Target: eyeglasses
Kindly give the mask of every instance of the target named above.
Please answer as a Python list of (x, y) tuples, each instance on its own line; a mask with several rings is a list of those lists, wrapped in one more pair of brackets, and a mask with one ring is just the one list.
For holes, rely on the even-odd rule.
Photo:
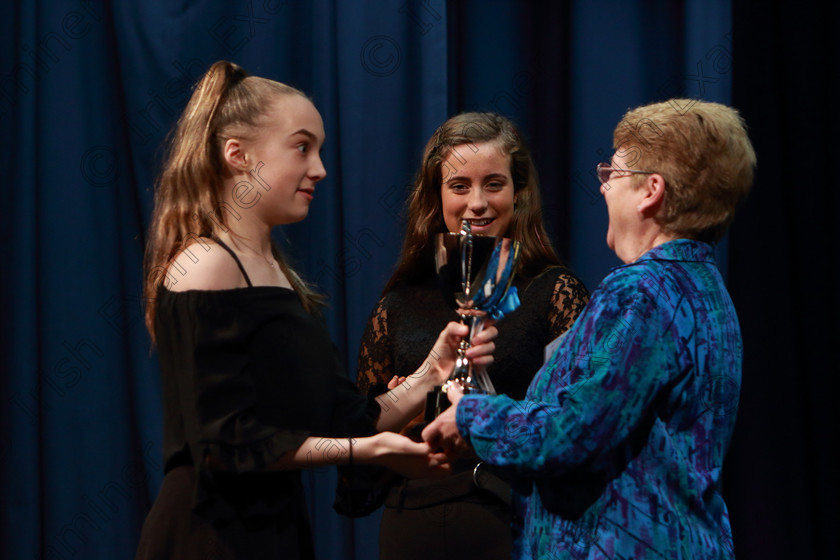
[[(652, 174), (658, 172), (615, 168), (607, 163), (599, 163), (596, 167), (598, 180), (602, 184), (607, 183), (609, 180), (613, 172), (624, 174)], [(623, 177), (628, 175), (621, 175), (618, 177)]]

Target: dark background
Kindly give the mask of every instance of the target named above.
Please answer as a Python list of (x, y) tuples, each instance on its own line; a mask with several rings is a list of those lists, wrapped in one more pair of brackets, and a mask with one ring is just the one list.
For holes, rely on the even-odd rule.
[[(160, 375), (142, 322), (141, 259), (163, 139), (187, 100), (191, 85), (215, 59), (230, 59), (256, 74), (288, 83), (309, 93), (324, 117), (327, 139), (323, 157), (329, 176), (320, 184), (307, 221), (275, 232), (303, 274), (330, 296), (329, 323), (351, 375), (364, 322), (394, 264), (402, 236), (402, 205), (427, 137), (449, 116), (461, 110), (493, 110), (514, 118), (529, 139), (541, 174), (546, 218), (556, 247), (591, 290), (617, 261), (605, 245), (606, 215), (594, 175), (595, 163), (610, 158), (611, 130), (627, 108), (679, 95), (735, 105), (747, 120), (759, 161), (754, 189), (717, 254), (741, 319), (745, 348), (744, 374), (735, 435), (723, 480), (739, 558), (824, 558), (838, 549), (838, 467), (828, 456), (838, 448), (838, 367), (833, 360), (838, 332), (838, 201), (835, 139), (839, 131), (837, 7), (815, 9), (806, 2), (744, 4), (732, 1), (568, 1), (552, 2), (407, 0), (294, 0), (121, 2), (16, 0), (0, 6), (0, 161), (7, 176), (0, 189), (0, 237), (2, 241), (0, 375), (0, 558), (131, 558), (142, 521), (160, 485)], [(378, 516), (352, 523), (331, 513), (334, 470), (324, 469), (305, 475), (320, 558), (375, 558)]]

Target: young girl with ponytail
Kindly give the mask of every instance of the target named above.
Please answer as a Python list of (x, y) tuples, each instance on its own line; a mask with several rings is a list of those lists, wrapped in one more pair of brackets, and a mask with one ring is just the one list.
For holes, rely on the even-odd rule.
[[(356, 462), (384, 466), (410, 477), (443, 475), (449, 468), (428, 446), (393, 433), (419, 412), (427, 391), (447, 377), (454, 363), (456, 345), (468, 328), (455, 323), (448, 324), (408, 382), (393, 388), (391, 395), (366, 400), (345, 376), (319, 311), (323, 299), (296, 274), (271, 242), (271, 228), (305, 219), (318, 182), (327, 175), (318, 153), (325, 139), (321, 116), (307, 97), (296, 89), (268, 79), (247, 75), (238, 65), (223, 61), (215, 63), (199, 82), (175, 128), (157, 188), (145, 260), (146, 323), (158, 351), (163, 382), (165, 480), (145, 522), (137, 554), (137, 559), (278, 558), (313, 558), (312, 540), (298, 469)], [(495, 328), (484, 332), (469, 353), (479, 363), (490, 363)]]

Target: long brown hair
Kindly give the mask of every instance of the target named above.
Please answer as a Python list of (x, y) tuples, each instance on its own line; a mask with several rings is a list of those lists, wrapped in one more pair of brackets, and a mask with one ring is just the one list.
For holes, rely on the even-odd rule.
[[(145, 322), (154, 343), (156, 337), (154, 327), (158, 289), (171, 275), (170, 266), (174, 257), (194, 242), (203, 243), (199, 237), (210, 237), (229, 230), (230, 216), (237, 217), (237, 212), (224, 200), (223, 179), (227, 172), (222, 155), (222, 148), (227, 137), (250, 138), (275, 98), (286, 95), (306, 95), (293, 87), (260, 77), (250, 76), (238, 65), (224, 60), (213, 64), (197, 84), (184, 111), (170, 135), (164, 163), (156, 185), (155, 201), (144, 259), (144, 296), (146, 303)], [(312, 310), (323, 299), (290, 268), (274, 244), (272, 251), (307, 309)]]
[(444, 221), (441, 201), (442, 163), (459, 146), (464, 146), (463, 151), (474, 149), (473, 143), (495, 142), (511, 159), (511, 173), (516, 201), (511, 225), (505, 235), (521, 243), (521, 255), (516, 273), (525, 276), (535, 276), (552, 265), (559, 265), (560, 261), (551, 244), (543, 223), (538, 177), (529, 151), (518, 131), (510, 120), (498, 114), (470, 112), (454, 116), (438, 128), (426, 145), (421, 166), (418, 172), (407, 203), (407, 231), (397, 269), (384, 287), (383, 294), (401, 283), (416, 283), (429, 276), (433, 271), (431, 264), (432, 252), (432, 239), (435, 234), (448, 231)]

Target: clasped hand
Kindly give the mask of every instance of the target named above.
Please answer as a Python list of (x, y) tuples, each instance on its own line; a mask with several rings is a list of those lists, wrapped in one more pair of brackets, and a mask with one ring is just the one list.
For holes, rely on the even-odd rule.
[[(423, 440), (434, 450), (442, 450), (449, 460), (454, 459), (468, 451), (470, 447), (461, 436), (457, 428), (455, 415), (458, 404), (463, 395), (461, 387), (456, 383), (449, 383), (446, 393), (451, 405), (424, 429), (422, 433)], [(499, 332), (489, 320), (480, 332), (475, 333), (471, 341), (471, 346), (466, 351), (466, 356), (472, 363), (474, 367), (485, 367), (492, 363), (493, 359), (492, 353), (495, 348), (493, 341)], [(441, 347), (441, 341), (446, 343), (441, 352), (441, 363), (446, 357), (451, 363), (447, 368), (450, 373), (456, 357), (458, 345), (461, 338), (469, 334), (469, 329), (464, 325), (456, 323), (449, 323), (440, 336), (434, 349)]]
[(452, 405), (443, 412), (422, 431), (422, 438), (430, 448), (436, 450), (440, 449), (450, 460), (455, 458), (468, 451), (470, 447), (461, 436), (458, 430), (456, 422), (456, 411), (458, 404), (463, 396), (463, 391), (458, 383), (451, 383), (445, 393)]
[(469, 446), (459, 434), (455, 421), (455, 411), (463, 393), (458, 384), (452, 384), (447, 391), (447, 395), (452, 405), (425, 428), (422, 433), (424, 443), (419, 443), (392, 432), (383, 432), (373, 437), (378, 439), (383, 453), (381, 464), (408, 478), (431, 478), (445, 476), (451, 472), (450, 462), (470, 450)]
[[(418, 443), (394, 434), (381, 433), (388, 457), (383, 463), (391, 469), (409, 478), (441, 476), (447, 474), (450, 468), (449, 462), (470, 448), (458, 434), (455, 422), (455, 411), (463, 393), (458, 384), (450, 384), (446, 394), (452, 405), (425, 429), (422, 434), (425, 443)], [(430, 363), (434, 359), (433, 375), (437, 384), (443, 384), (448, 378), (455, 364), (458, 348), (462, 339), (469, 335), (469, 328), (465, 325), (451, 321), (441, 332), (430, 354)], [(474, 366), (485, 367), (493, 362), (494, 340), (498, 332), (491, 322), (480, 332), (474, 334), (471, 343), (465, 354)], [(395, 377), (388, 382), (387, 389), (393, 390), (406, 381), (405, 377)]]

